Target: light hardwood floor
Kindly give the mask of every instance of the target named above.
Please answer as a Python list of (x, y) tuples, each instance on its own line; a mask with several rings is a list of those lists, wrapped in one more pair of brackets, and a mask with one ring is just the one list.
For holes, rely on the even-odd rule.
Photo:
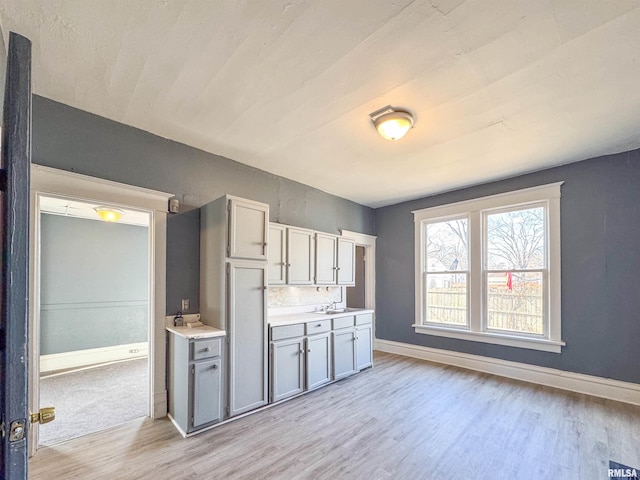
[(481, 480), (606, 479), (609, 460), (640, 468), (640, 407), (572, 393), (394, 355), (375, 352), (375, 368), (293, 400), (184, 440), (168, 420), (141, 420), (55, 446), (42, 448), (30, 462), (30, 479), (227, 479), (403, 479), (477, 479)]

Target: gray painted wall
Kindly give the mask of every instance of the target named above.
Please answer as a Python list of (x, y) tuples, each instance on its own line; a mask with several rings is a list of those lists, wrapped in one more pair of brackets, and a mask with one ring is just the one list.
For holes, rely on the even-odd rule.
[[(33, 162), (39, 164), (124, 183), (168, 192), (177, 195), (185, 211), (199, 207), (225, 194), (231, 194), (270, 204), (270, 220), (337, 234), (342, 229), (371, 234), (375, 234), (375, 215), (372, 209), (287, 179), (175, 142), (151, 134), (35, 95), (33, 102)], [(174, 313), (182, 298), (190, 298), (192, 312), (198, 312), (198, 293), (199, 271), (197, 251), (193, 250), (195, 230), (195, 218), (168, 221), (167, 313)]]
[[(632, 382), (640, 383), (640, 372), (638, 356), (640, 336), (640, 250), (637, 245), (640, 231), (640, 150), (585, 161), (500, 181), (377, 209), (376, 218), (378, 239), (376, 264), (377, 300), (376, 333), (379, 338), (503, 359)], [(559, 354), (416, 334), (411, 326), (414, 321), (414, 230), (412, 210), (480, 197), (563, 180), (561, 205), (562, 267), (562, 338), (567, 344)]]
[(41, 355), (148, 341), (148, 228), (47, 214), (41, 214)]

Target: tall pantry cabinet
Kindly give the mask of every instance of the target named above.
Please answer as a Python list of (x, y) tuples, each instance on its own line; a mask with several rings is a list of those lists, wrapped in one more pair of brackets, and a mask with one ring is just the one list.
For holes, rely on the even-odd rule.
[(228, 195), (201, 207), (200, 306), (202, 321), (211, 326), (226, 330), (226, 373), (223, 377), (223, 413), (225, 419), (268, 404), (268, 370), (267, 281), (267, 245), (269, 217), (269, 205)]

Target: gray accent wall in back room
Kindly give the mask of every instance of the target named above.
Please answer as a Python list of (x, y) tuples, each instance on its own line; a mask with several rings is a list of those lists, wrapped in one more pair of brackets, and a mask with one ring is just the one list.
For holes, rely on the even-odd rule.
[(51, 354), (143, 342), (148, 340), (149, 309), (148, 304), (148, 228), (144, 227), (48, 214), (41, 214), (41, 295), (40, 299), (41, 321), (41, 355)]
[[(225, 194), (230, 194), (270, 204), (270, 220), (337, 234), (342, 229), (375, 235), (375, 215), (372, 209), (285, 178), (151, 134), (147, 132), (91, 114), (34, 94), (33, 101), (33, 146), (32, 159), (34, 163), (123, 183), (173, 193), (181, 202), (183, 211), (197, 208)], [(195, 217), (168, 221), (167, 267), (167, 313), (174, 313), (182, 297), (191, 299), (191, 311), (198, 311), (198, 293), (199, 269), (198, 249), (194, 249), (194, 235), (200, 235), (195, 228)]]
[[(639, 383), (638, 352), (640, 348), (640, 250), (638, 246), (640, 231), (640, 149), (584, 161), (500, 181), (472, 187), (382, 208), (376, 210), (377, 239), (376, 250), (376, 334), (378, 338), (496, 358), (620, 380)], [(411, 211), (554, 182), (563, 181), (561, 202), (562, 338), (567, 344), (559, 354), (417, 334), (411, 326), (414, 322), (414, 225)]]

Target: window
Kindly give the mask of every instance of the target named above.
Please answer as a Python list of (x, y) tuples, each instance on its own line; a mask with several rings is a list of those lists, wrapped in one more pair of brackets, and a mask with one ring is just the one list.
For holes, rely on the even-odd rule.
[(560, 183), (556, 183), (463, 202), (414, 211), (416, 246), (416, 320), (413, 328), (419, 333), (492, 343), (559, 353), (563, 344), (560, 334)]

